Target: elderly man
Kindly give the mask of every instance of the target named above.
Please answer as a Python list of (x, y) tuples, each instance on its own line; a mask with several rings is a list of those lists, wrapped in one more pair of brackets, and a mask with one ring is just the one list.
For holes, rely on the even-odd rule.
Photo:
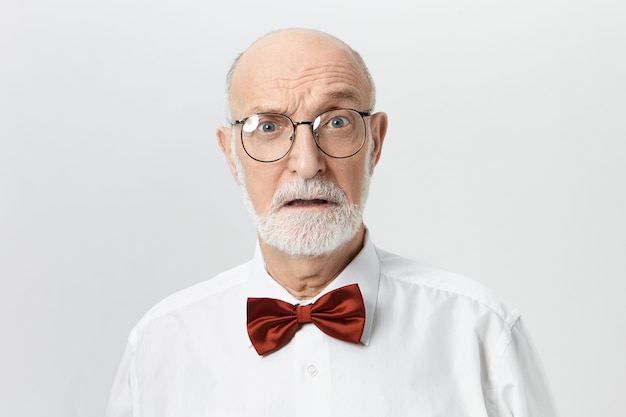
[(381, 155), (387, 124), (387, 114), (372, 112), (375, 100), (373, 82), (360, 56), (346, 44), (327, 34), (312, 30), (292, 29), (270, 33), (252, 44), (236, 61), (227, 77), (231, 123), (217, 131), (219, 145), (255, 219), (258, 232), (258, 246), (252, 261), (169, 297), (151, 310), (131, 332), (126, 353), (112, 391), (107, 415), (111, 417), (272, 416), (447, 416), (451, 417), (512, 416), (555, 416), (547, 384), (537, 357), (518, 313), (479, 285), (463, 277), (414, 263), (376, 248), (361, 220), (370, 178)]

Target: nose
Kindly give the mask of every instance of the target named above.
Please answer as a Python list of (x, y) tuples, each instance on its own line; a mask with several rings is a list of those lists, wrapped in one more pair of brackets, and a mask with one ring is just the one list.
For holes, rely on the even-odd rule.
[(288, 166), (291, 171), (297, 173), (302, 179), (309, 179), (323, 173), (325, 169), (325, 159), (323, 154), (317, 146), (313, 135), (312, 124), (308, 122), (301, 122), (295, 125), (293, 141), (294, 142), (291, 150), (287, 157), (288, 159)]

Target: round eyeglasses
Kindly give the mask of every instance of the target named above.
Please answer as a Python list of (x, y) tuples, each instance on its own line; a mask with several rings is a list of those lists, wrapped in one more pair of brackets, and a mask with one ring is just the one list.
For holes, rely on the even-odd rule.
[(276, 113), (258, 113), (231, 123), (233, 126), (241, 123), (241, 141), (244, 149), (248, 156), (260, 162), (274, 162), (280, 160), (288, 154), (293, 146), (297, 125), (309, 125), (318, 148), (325, 154), (334, 158), (348, 158), (359, 152), (365, 143), (366, 135), (366, 127), (364, 117), (370, 116), (371, 112), (362, 112), (352, 109), (341, 109), (329, 110), (320, 114), (312, 121), (293, 122), (288, 116)]

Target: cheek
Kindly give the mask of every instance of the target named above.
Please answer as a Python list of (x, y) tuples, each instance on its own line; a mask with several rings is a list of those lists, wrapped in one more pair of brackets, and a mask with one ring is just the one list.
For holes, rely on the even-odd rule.
[(350, 187), (350, 192), (348, 195), (349, 202), (353, 203), (360, 204), (362, 195), (363, 185), (363, 177), (359, 178), (355, 178), (351, 183)]
[(345, 194), (350, 202), (360, 204), (365, 177), (365, 172), (364, 161), (360, 161), (363, 163), (352, 165), (349, 170), (338, 172), (337, 178), (338, 184)]
[(266, 189), (263, 183), (259, 183), (255, 181), (248, 181), (247, 185), (249, 194), (253, 204), (256, 214), (264, 214), (269, 206), (271, 199), (272, 194), (269, 189)]
[(272, 169), (267, 169), (271, 167), (263, 165), (254, 170), (252, 167), (244, 167), (243, 169), (246, 187), (252, 203), (257, 214), (265, 214), (277, 189), (279, 182), (279, 175)]

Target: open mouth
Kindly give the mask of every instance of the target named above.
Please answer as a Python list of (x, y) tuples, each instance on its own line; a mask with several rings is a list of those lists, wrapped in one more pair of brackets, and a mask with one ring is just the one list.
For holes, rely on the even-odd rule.
[(331, 204), (333, 203), (329, 201), (324, 199), (295, 199), (289, 201), (284, 205), (287, 206), (297, 206), (326, 205)]

